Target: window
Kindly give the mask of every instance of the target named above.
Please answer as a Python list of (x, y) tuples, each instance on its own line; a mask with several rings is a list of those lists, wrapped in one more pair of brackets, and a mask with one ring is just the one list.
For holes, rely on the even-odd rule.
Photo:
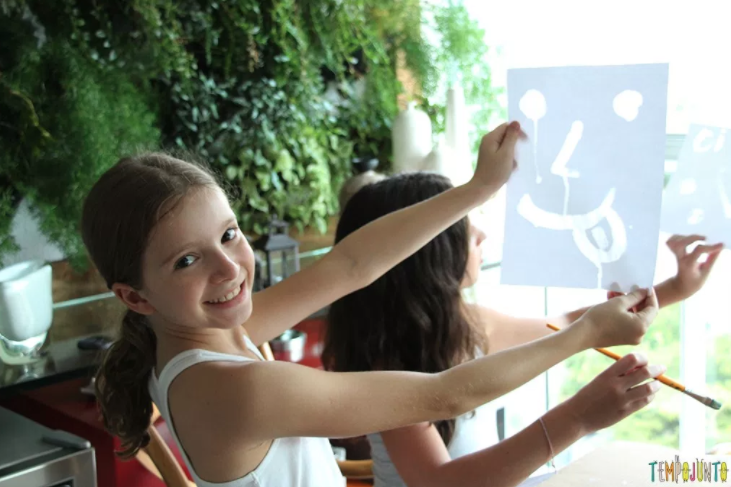
[(630, 64), (664, 62), (670, 63), (667, 130), (669, 134), (685, 133), (690, 122), (731, 127), (731, 64), (726, 60), (731, 42), (731, 32), (728, 28), (728, 15), (731, 11), (731, 4), (723, 0), (697, 0), (693, 2), (680, 2), (661, 0), (617, 0), (610, 2), (589, 2), (578, 0), (499, 2), (492, 0), (464, 0), (464, 4), (486, 32), (486, 41), (492, 48), (493, 84), (505, 86), (507, 68), (572, 65)]
[[(699, 0), (692, 2), (671, 2), (660, 0), (616, 0), (612, 2), (590, 2), (575, 0), (500, 2), (489, 0), (464, 0), (464, 4), (485, 30), (493, 69), (493, 84), (505, 88), (507, 68), (573, 65), (595, 65), (670, 62), (668, 97), (666, 168), (671, 176), (690, 122), (731, 127), (731, 63), (725, 59), (731, 42), (728, 20), (731, 7), (725, 0)], [(703, 291), (684, 303), (663, 309), (641, 347), (653, 362), (668, 365), (668, 375), (696, 390), (707, 393), (725, 405), (731, 404), (731, 263), (731, 250), (722, 255)], [(558, 458), (557, 464), (565, 464), (600, 442), (616, 439), (651, 442), (702, 453), (720, 443), (731, 442), (731, 407), (716, 412), (664, 386), (652, 405), (615, 426), (578, 443)], [(506, 407), (506, 434), (514, 434), (573, 393), (612, 363), (609, 359), (589, 350), (569, 360), (501, 400)], [(485, 271), (473, 294), (481, 304), (521, 315), (554, 315), (606, 299), (603, 291), (499, 286), (499, 267)], [(504, 190), (475, 214), (489, 234), (483, 251), (488, 262), (499, 262), (502, 254), (505, 197)], [(675, 259), (663, 244), (669, 235), (661, 235), (656, 276), (657, 283), (675, 274)], [(507, 97), (503, 95), (502, 106), (507, 107)]]

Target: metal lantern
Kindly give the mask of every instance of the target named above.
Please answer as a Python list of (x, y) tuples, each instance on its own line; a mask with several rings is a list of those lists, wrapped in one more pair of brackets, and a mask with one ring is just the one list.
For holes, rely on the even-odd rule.
[[(269, 222), (268, 234), (262, 236), (254, 242), (254, 249), (258, 250), (264, 253), (267, 277), (262, 284), (265, 288), (277, 283), (287, 277), (291, 274), (299, 270), (299, 242), (288, 235), (288, 223), (276, 219)], [(278, 263), (277, 270), (274, 269)]]

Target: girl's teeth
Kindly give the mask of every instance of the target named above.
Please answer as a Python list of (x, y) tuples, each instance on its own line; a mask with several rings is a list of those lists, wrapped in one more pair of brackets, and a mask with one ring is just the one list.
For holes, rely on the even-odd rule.
[(240, 292), (241, 288), (239, 287), (234, 290), (225, 296), (211, 301), (213, 303), (222, 303), (230, 300), (237, 296)]

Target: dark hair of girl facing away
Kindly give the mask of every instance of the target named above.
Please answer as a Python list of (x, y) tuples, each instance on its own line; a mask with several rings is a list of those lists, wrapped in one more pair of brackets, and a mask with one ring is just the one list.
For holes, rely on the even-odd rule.
[[(147, 153), (122, 159), (99, 179), (88, 195), (83, 208), (82, 225), (83, 240), (93, 262), (110, 288), (115, 283), (123, 283), (139, 290), (142, 286), (142, 259), (151, 233), (157, 223), (190, 191), (202, 187), (219, 188), (216, 178), (204, 168), (161, 153)], [(156, 336), (143, 315), (128, 310), (124, 316), (119, 336), (107, 352), (96, 377), (96, 394), (107, 430), (121, 439), (122, 450), (118, 454), (124, 458), (130, 457), (149, 443), (148, 429), (153, 405), (148, 389), (148, 381), (156, 363)]]
[[(380, 370), (401, 370), (434, 373), (443, 371), (473, 358), (477, 348), (487, 352), (486, 336), (472, 324), (463, 305), (461, 290), (467, 266), (469, 243), (469, 226), (466, 217), (448, 228), (421, 249), (371, 284), (333, 303), (330, 307), (323, 359), (326, 368), (342, 372)], [(394, 176), (363, 187), (349, 201), (342, 212), (337, 228), (335, 241), (338, 242), (361, 227), (387, 214), (426, 200), (452, 188), (451, 182), (445, 177), (431, 173), (409, 173)], [(436, 427), (447, 445), (454, 431), (455, 419), (436, 422)]]

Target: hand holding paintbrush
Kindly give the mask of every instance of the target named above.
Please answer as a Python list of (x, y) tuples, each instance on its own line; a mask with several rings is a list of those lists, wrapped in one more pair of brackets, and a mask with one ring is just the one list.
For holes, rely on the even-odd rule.
[[(655, 378), (662, 383), (679, 391), (697, 400), (703, 404), (713, 409), (719, 410), (721, 408), (721, 404), (717, 401), (709, 397), (698, 394), (688, 389), (683, 385), (678, 382), (663, 375), (660, 375)], [(621, 359), (621, 356), (609, 350), (602, 348), (595, 348), (595, 350), (617, 361)], [(549, 328), (555, 331), (559, 331), (559, 328), (551, 324), (546, 324)]]

